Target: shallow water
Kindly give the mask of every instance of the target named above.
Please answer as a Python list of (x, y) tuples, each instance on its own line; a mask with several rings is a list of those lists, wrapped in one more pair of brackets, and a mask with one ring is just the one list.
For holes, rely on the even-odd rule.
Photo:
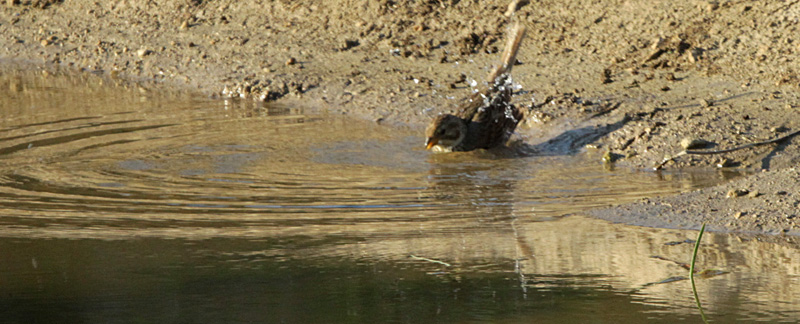
[[(159, 91), (86, 74), (72, 75), (23, 69), (0, 71), (0, 112), (4, 117), (0, 123), (0, 306), (1, 322), (287, 322), (388, 322), (592, 323), (700, 321), (687, 280), (667, 281), (688, 272), (677, 263), (688, 262), (693, 244), (671, 244), (696, 237), (696, 232), (623, 226), (580, 216), (582, 210), (695, 189), (724, 181), (730, 176), (713, 172), (640, 172), (605, 168), (589, 153), (520, 156), (479, 153), (432, 155), (423, 150), (420, 132), (286, 107), (266, 107), (247, 101), (216, 101), (190, 94)], [(772, 243), (709, 232), (699, 254), (698, 268), (727, 272), (697, 282), (708, 317), (717, 322), (743, 321), (792, 322), (800, 317), (797, 297), (800, 252), (794, 242)]]

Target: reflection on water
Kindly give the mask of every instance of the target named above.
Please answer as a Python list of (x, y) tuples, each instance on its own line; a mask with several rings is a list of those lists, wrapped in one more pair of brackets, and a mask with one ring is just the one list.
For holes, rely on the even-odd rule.
[[(693, 237), (696, 233), (615, 225), (577, 215), (583, 210), (699, 188), (724, 180), (724, 175), (708, 172), (652, 173), (605, 169), (586, 154), (507, 158), (486, 152), (434, 155), (424, 152), (418, 132), (289, 108), (261, 106), (248, 102), (206, 100), (182, 93), (162, 93), (93, 76), (4, 70), (0, 78), (0, 87), (8, 93), (0, 102), (0, 269), (0, 316), (11, 322), (106, 322), (122, 318), (146, 322), (509, 322), (613, 323), (637, 321), (698, 321), (687, 282), (657, 283), (687, 273), (677, 263), (689, 260), (691, 244), (667, 244)], [(700, 294), (713, 320), (791, 321), (800, 316), (795, 305), (798, 251), (796, 242), (771, 243), (709, 233), (701, 252), (698, 267), (729, 272), (699, 282)]]

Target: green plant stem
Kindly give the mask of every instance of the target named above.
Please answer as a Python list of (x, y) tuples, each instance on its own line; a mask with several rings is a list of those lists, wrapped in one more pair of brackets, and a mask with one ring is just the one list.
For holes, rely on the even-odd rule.
[(701, 228), (697, 238), (692, 256), (691, 263), (689, 271), (690, 273), (689, 275), (693, 293), (697, 308), (699, 309), (703, 322), (707, 324), (708, 322), (703, 310), (697, 291), (694, 278), (694, 270), (697, 254), (699, 247), (705, 228), (706, 224), (704, 223)]

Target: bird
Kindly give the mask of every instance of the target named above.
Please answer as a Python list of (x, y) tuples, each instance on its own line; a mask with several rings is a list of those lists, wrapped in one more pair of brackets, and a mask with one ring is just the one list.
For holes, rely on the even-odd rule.
[(455, 114), (440, 114), (434, 118), (426, 130), (426, 150), (432, 150), (438, 152), (471, 151), (477, 149), (488, 149), (499, 146), (504, 145), (512, 134), (523, 116), (521, 111), (511, 104), (512, 88), (510, 73), (513, 66), (516, 61), (516, 56), (525, 34), (525, 28), (518, 22), (511, 33), (503, 53), (501, 64), (490, 73), (487, 79), (487, 85), (481, 90), (471, 95)]

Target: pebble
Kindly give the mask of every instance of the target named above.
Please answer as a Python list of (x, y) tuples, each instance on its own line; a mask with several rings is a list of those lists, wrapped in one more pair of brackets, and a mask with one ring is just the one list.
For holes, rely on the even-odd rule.
[(759, 196), (762, 194), (759, 191), (755, 190), (748, 193), (747, 192), (747, 197), (752, 198), (754, 198)]
[(749, 192), (749, 190), (745, 189), (731, 189), (726, 195), (727, 199), (728, 198), (740, 197), (748, 194)]
[(603, 155), (602, 157), (602, 161), (607, 164), (614, 163), (617, 159), (618, 156), (610, 151), (606, 151)]
[(294, 57), (290, 57), (285, 63), (285, 65), (290, 66), (288, 65), (293, 65), (297, 63), (297, 61)]
[(611, 77), (612, 73), (610, 69), (604, 69), (604, 70), (601, 76), (601, 83), (604, 84), (608, 84), (613, 82), (612, 78)]
[(345, 39), (342, 44), (343, 48), (342, 46), (341, 50), (345, 51), (360, 45), (360, 41), (359, 40), (351, 39)]
[(141, 58), (146, 56), (152, 54), (152, 51), (148, 49), (143, 49), (145, 48), (141, 49), (140, 49), (136, 52), (137, 56), (138, 56)]
[(697, 139), (689, 137), (684, 137), (680, 142), (680, 146), (685, 149), (702, 148), (706, 147), (711, 143), (709, 142), (701, 139)]
[(723, 158), (717, 162), (716, 165), (719, 168), (725, 168), (729, 167), (733, 165), (733, 161), (729, 159), (725, 158)]

